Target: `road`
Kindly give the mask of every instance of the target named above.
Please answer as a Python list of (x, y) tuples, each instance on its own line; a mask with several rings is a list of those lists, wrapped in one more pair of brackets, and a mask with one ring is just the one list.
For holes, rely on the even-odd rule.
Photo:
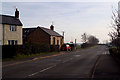
[(96, 63), (101, 55), (104, 54), (106, 54), (107, 51), (105, 46), (96, 46), (96, 47), (85, 49), (78, 50), (74, 52), (65, 52), (65, 54), (64, 54), (53, 56), (46, 57), (42, 58), (38, 58), (28, 61), (21, 63), (10, 65), (7, 66), (3, 65), (3, 73), (2, 77), (5, 78), (91, 78), (93, 76), (94, 70)]

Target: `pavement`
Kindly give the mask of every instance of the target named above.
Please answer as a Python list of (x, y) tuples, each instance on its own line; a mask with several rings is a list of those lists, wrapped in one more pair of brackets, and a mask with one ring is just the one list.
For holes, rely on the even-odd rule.
[(40, 56), (32, 58), (26, 60), (22, 60), (14, 61), (3, 63), (3, 67), (2, 68), (3, 72), (2, 73), (3, 75), (1, 76), (5, 79), (10, 78), (10, 79), (12, 78), (16, 79), (17, 78), (27, 78), (34, 79), (38, 78), (38, 80), (42, 78), (46, 79), (50, 78), (54, 79), (58, 79), (60, 78), (61, 80), (63, 79), (67, 80), (66, 79), (70, 80), (71, 79), (89, 79), (87, 80), (95, 79), (99, 79), (103, 80), (103, 78), (109, 79), (114, 78), (115, 80), (120, 79), (119, 77), (120, 75), (120, 70), (119, 65), (115, 60), (109, 53), (105, 46), (97, 46), (95, 47), (86, 49), (78, 50), (74, 52), (62, 52), (59, 54), (53, 54), (44, 56)]
[(104, 78), (112, 80), (114, 79), (115, 80), (120, 80), (120, 63), (116, 61), (115, 57), (111, 56), (109, 53), (109, 52), (106, 53), (101, 55), (97, 63), (96, 64), (93, 76), (91, 77), (95, 79), (95, 78), (99, 79), (103, 78), (106, 79)]

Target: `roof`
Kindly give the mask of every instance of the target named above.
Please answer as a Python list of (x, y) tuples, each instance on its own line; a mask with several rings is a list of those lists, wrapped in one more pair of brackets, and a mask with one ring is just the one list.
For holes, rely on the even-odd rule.
[[(23, 25), (19, 19), (15, 18), (15, 16), (2, 15), (0, 14), (0, 19), (2, 19), (2, 20), (0, 20), (0, 22), (1, 24), (18, 25), (18, 26), (22, 26)], [(2, 21), (2, 22), (1, 22)]]
[(64, 37), (58, 33), (57, 32), (50, 29), (44, 28), (45, 27), (40, 27), (41, 29), (47, 33), (52, 36), (55, 36)]
[(23, 38), (27, 37), (30, 33), (39, 28), (49, 35), (52, 36), (64, 37), (58, 33), (57, 32), (50, 29), (49, 29), (42, 27), (38, 27), (36, 28), (23, 28)]
[(23, 28), (23, 39), (27, 37), (30, 33), (34, 31), (36, 28)]

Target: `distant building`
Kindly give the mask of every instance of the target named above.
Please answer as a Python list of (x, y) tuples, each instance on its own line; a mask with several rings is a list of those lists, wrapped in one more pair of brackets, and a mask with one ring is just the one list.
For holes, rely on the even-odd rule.
[(22, 26), (23, 26), (20, 20), (19, 19), (19, 12), (16, 8), (15, 15), (15, 16), (4, 15), (0, 15), (0, 19), (3, 19), (1, 20), (0, 21), (0, 45), (22, 45)]
[(54, 45), (58, 45), (59, 47), (60, 48), (63, 43), (63, 36), (62, 36), (58, 33), (54, 31), (54, 26), (52, 25), (51, 24), (50, 29), (48, 29), (43, 27), (39, 27), (39, 26), (36, 28), (23, 28), (23, 43), (31, 43), (35, 44), (33, 43), (38, 44), (44, 44), (42, 43), (46, 44), (51, 45), (49, 46)]

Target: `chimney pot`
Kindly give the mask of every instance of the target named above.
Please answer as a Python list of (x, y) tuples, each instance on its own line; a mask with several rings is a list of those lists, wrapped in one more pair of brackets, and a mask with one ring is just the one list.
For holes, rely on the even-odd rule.
[(15, 18), (19, 19), (19, 10), (18, 12), (17, 7), (15, 13)]
[(51, 30), (54, 30), (54, 26), (52, 24), (50, 27)]

